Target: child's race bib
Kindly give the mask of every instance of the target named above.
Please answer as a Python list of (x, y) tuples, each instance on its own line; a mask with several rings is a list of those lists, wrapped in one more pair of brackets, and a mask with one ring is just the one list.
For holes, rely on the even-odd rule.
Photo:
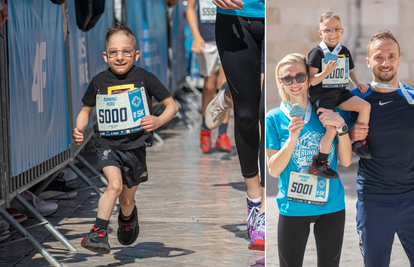
[(96, 104), (98, 128), (101, 136), (113, 136), (124, 135), (143, 130), (140, 125), (142, 117), (150, 115), (148, 104), (144, 87), (142, 87), (134, 90), (119, 94), (107, 95), (98, 94), (96, 97)]
[(201, 23), (215, 23), (216, 21), (216, 7), (213, 2), (212, 0), (199, 0), (199, 16)]
[[(323, 80), (322, 85), (323, 88), (332, 88), (347, 87), (349, 83), (349, 69), (348, 58), (346, 58), (342, 55), (339, 55), (339, 56), (337, 60), (338, 64), (334, 71)], [(327, 64), (324, 61), (324, 59), (322, 59), (322, 69), (325, 69)]]

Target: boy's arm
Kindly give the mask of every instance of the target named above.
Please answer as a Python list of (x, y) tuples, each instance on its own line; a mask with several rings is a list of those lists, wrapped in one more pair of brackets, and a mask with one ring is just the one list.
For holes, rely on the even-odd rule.
[(198, 55), (202, 55), (203, 53), (204, 44), (205, 42), (200, 33), (198, 27), (197, 22), (196, 9), (195, 11), (196, 4), (196, 0), (188, 0), (187, 3), (186, 16), (191, 32), (193, 36), (192, 48), (192, 51)]
[(76, 122), (76, 126), (72, 134), (74, 141), (75, 139), (76, 144), (80, 145), (83, 141), (84, 137), (83, 132), (87, 126), (89, 121), (89, 119), (95, 107), (91, 107), (84, 105), (80, 112), (79, 113)]
[(141, 121), (141, 127), (146, 131), (153, 131), (157, 129), (169, 121), (175, 116), (178, 111), (178, 107), (174, 100), (171, 96), (169, 96), (166, 98), (161, 102), (165, 107), (164, 111), (157, 117), (158, 116), (151, 115), (143, 117)]
[(325, 71), (324, 69), (321, 73), (317, 73), (319, 72), (319, 69), (314, 67), (309, 66), (309, 81), (312, 86), (314, 86), (322, 82), (328, 75), (334, 71), (337, 66), (337, 62), (335, 61), (329, 61), (327, 65), (326, 66)]
[(354, 83), (358, 90), (362, 93), (366, 93), (368, 91), (369, 87), (367, 84), (364, 84), (360, 83), (358, 78), (355, 72), (354, 72), (352, 68), (349, 72), (349, 76), (352, 83)]

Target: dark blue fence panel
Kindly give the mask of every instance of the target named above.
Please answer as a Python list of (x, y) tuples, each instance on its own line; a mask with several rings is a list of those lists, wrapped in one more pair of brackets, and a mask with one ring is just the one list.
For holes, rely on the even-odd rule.
[(135, 64), (151, 72), (168, 88), (169, 88), (167, 77), (168, 60), (167, 51), (167, 30), (165, 8), (164, 0), (126, 0), (127, 25), (133, 32), (137, 41), (137, 48), (140, 52), (140, 58)]
[(186, 76), (186, 55), (185, 42), (186, 40), (184, 32), (185, 31), (186, 23), (185, 16), (183, 8), (182, 1), (180, 1), (174, 7), (172, 15), (173, 22), (171, 34), (171, 47), (173, 51), (173, 55), (171, 67), (172, 68), (171, 73), (172, 73), (171, 82), (172, 80), (171, 89), (172, 92), (176, 91), (180, 82), (184, 80)]
[(87, 32), (87, 39), (88, 51), (89, 63), (90, 77), (92, 77), (108, 68), (108, 64), (104, 61), (102, 53), (105, 51), (105, 38), (109, 28), (114, 25), (114, 5), (113, 0), (105, 0), (105, 11), (99, 19), (96, 25), (91, 30)]
[(38, 0), (20, 0), (18, 1), (8, 1), (8, 13), (12, 19), (8, 21), (8, 39), (10, 64), (9, 66), (11, 156), (12, 176), (15, 176), (43, 162), (68, 149), (70, 145), (67, 90), (66, 83), (65, 55), (62, 20), (62, 7), (54, 4), (50, 1)]
[(90, 79), (87, 53), (86, 34), (78, 28), (76, 20), (75, 0), (67, 0), (68, 12), (68, 29), (70, 66), (71, 86), (72, 106), (73, 126), (75, 128), (77, 116), (84, 105), (81, 100), (88, 86)]

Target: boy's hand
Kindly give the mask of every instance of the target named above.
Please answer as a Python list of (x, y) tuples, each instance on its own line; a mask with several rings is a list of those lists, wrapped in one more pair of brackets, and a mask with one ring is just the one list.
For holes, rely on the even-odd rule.
[(357, 89), (362, 93), (364, 94), (368, 91), (369, 87), (367, 84), (359, 84), (358, 86), (357, 84)]
[(78, 145), (82, 144), (83, 140), (84, 140), (84, 136), (81, 129), (75, 128), (73, 131), (72, 135), (74, 140), (75, 140), (76, 144)]
[(203, 38), (194, 38), (193, 40), (191, 49), (192, 51), (193, 52), (198, 55), (203, 55), (203, 50), (205, 46), (205, 42)]
[(149, 115), (142, 118), (141, 122), (141, 126), (144, 130), (149, 132), (158, 129), (161, 125), (162, 127), (162, 123), (158, 117), (153, 115)]
[(329, 61), (327, 65), (326, 66), (325, 70), (325, 74), (328, 75), (332, 73), (335, 69), (336, 68), (338, 63), (335, 61)]

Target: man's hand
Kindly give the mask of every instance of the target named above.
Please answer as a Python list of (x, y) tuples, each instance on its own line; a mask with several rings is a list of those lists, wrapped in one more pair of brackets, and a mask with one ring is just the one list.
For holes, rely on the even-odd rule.
[(213, 0), (213, 3), (217, 6), (223, 9), (244, 10), (243, 9), (242, 5), (244, 5), (244, 2), (240, 0)]
[(355, 123), (351, 130), (349, 131), (350, 139), (354, 142), (360, 140), (365, 140), (367, 136), (369, 130), (369, 126), (367, 124), (359, 123)]

